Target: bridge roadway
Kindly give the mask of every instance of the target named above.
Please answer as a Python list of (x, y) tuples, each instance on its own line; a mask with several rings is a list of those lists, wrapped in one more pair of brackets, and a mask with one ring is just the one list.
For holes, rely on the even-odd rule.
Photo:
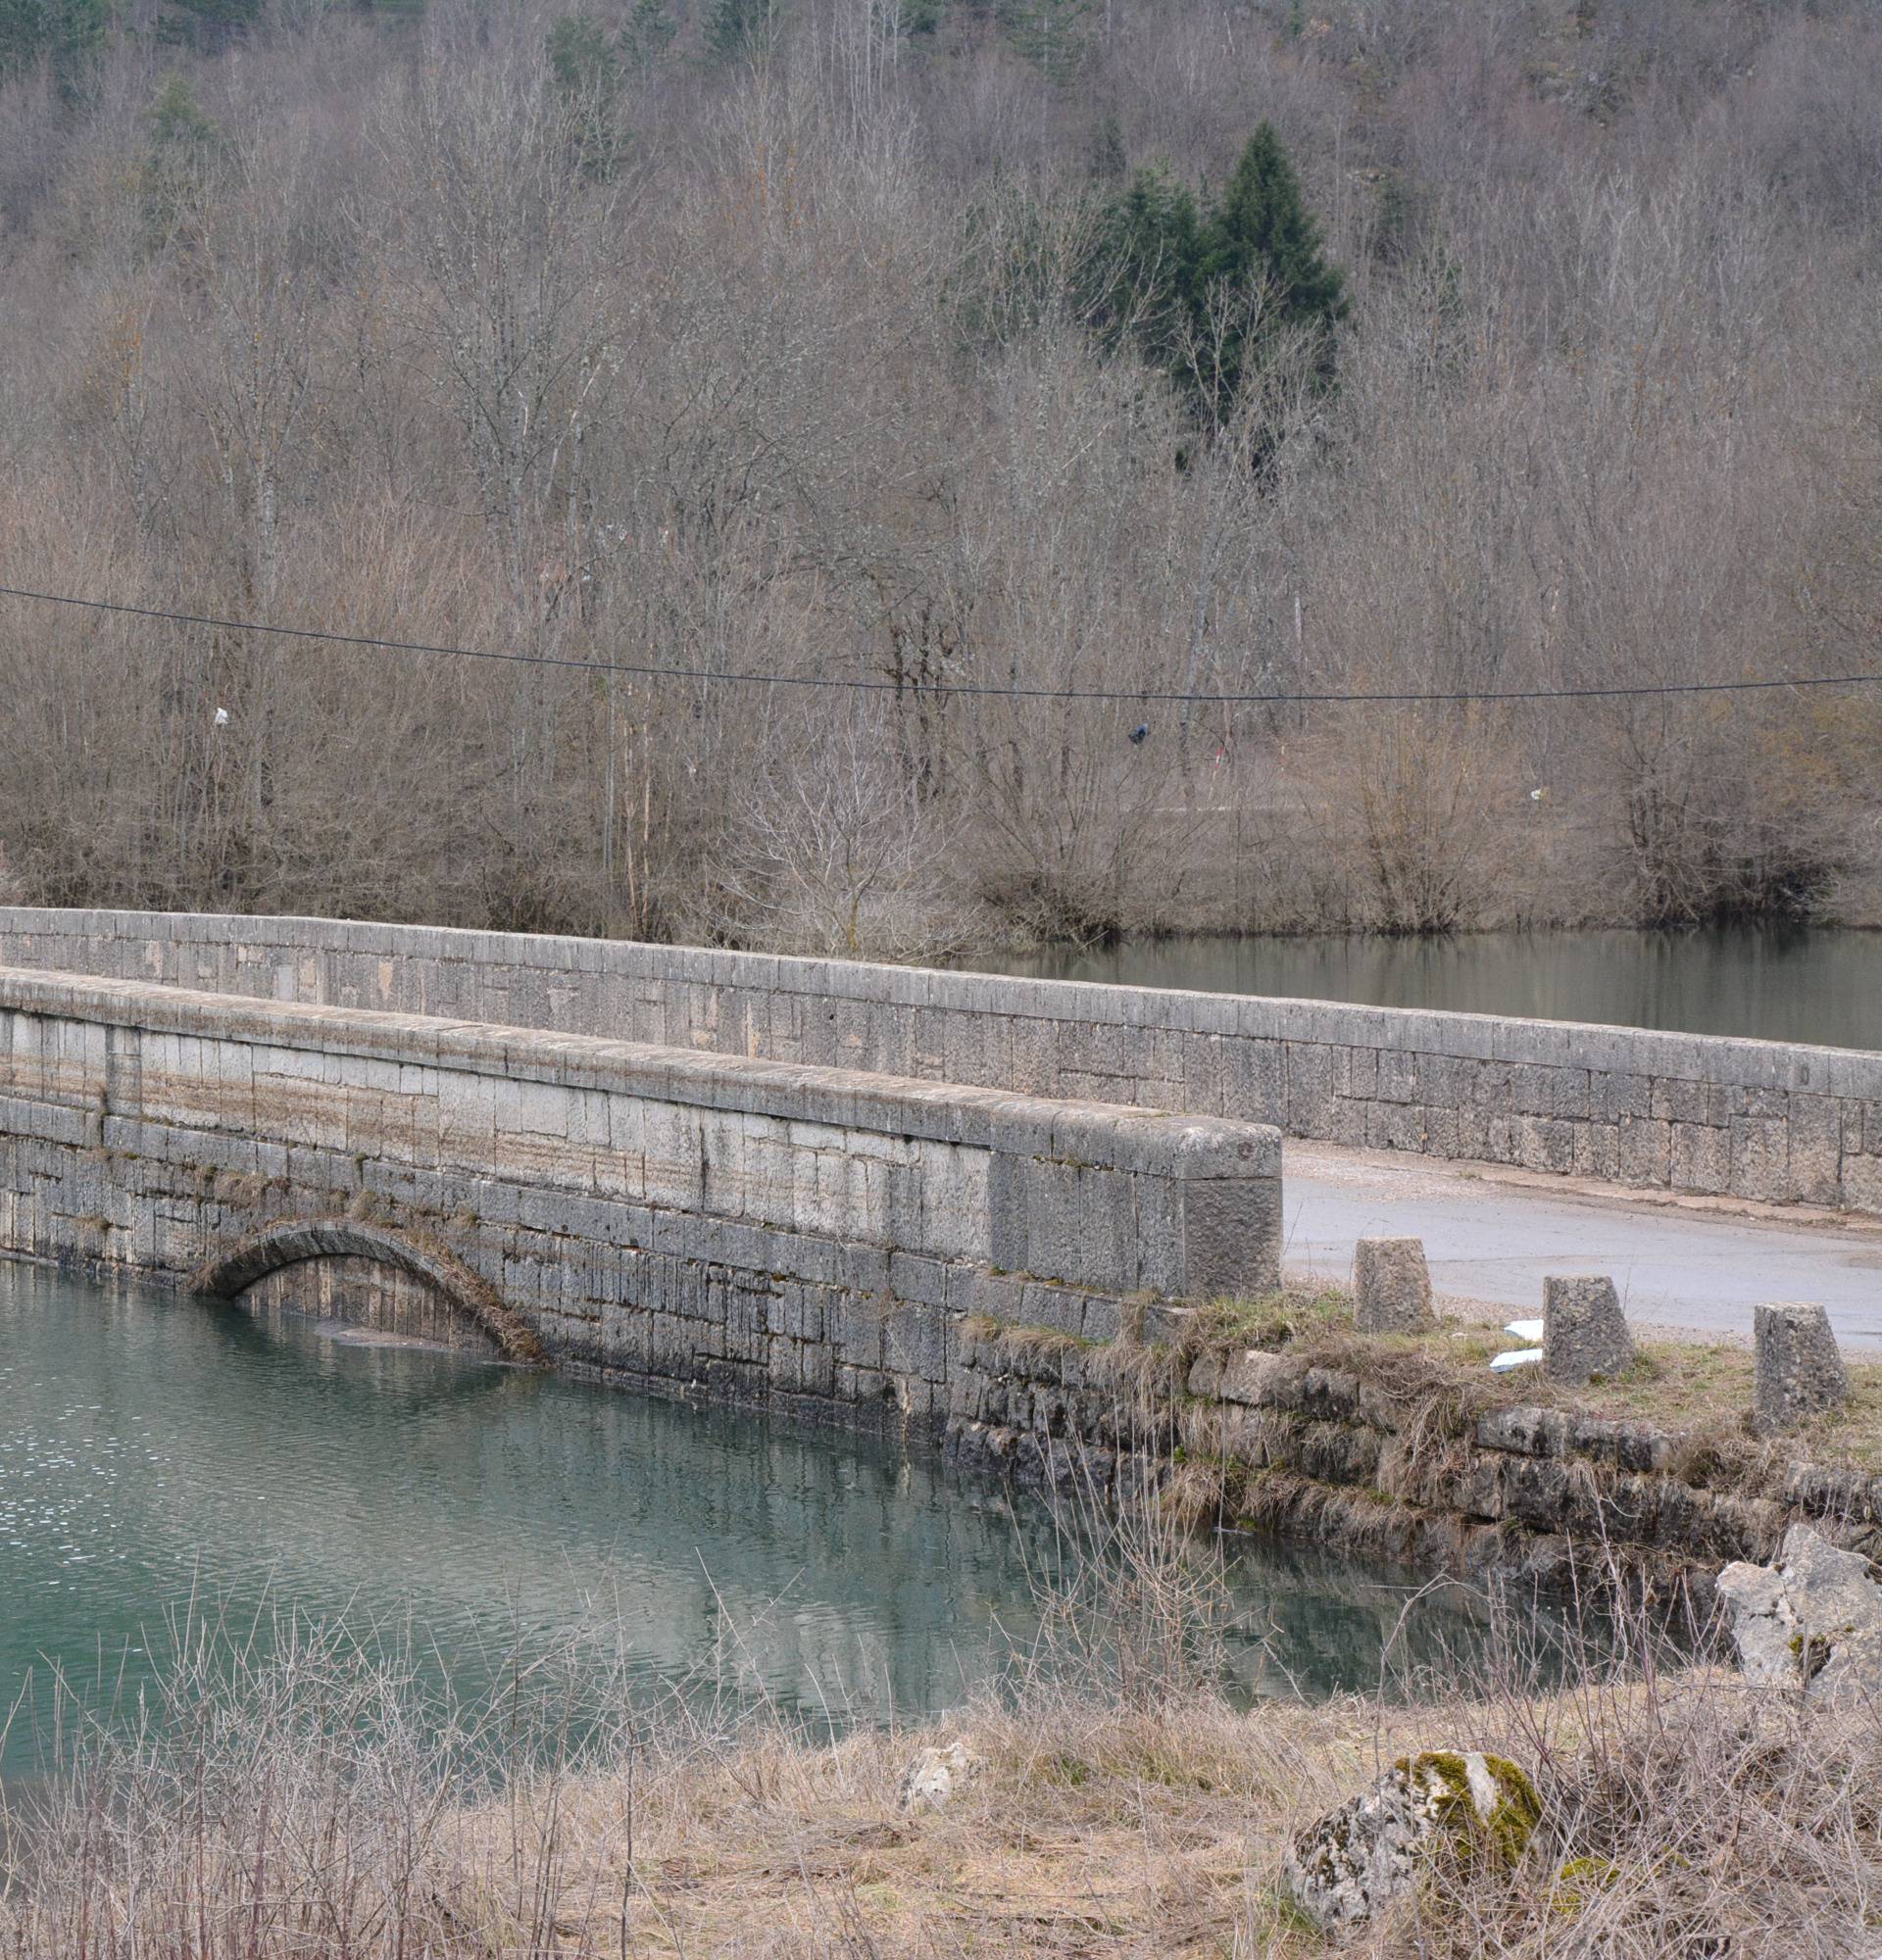
[(1435, 1292), (1468, 1317), (1539, 1316), (1545, 1274), (1605, 1274), (1612, 1278), (1635, 1323), (1677, 1333), (1749, 1338), (1754, 1304), (1771, 1299), (1824, 1302), (1844, 1347), (1882, 1354), (1882, 1222), (1805, 1206), (1781, 1206), (1633, 1191), (1573, 1180), (1289, 1140), (1283, 1153), (1283, 1262), (1289, 1280), (1346, 1280), (1357, 1238), (1405, 1235), (1424, 1240)]

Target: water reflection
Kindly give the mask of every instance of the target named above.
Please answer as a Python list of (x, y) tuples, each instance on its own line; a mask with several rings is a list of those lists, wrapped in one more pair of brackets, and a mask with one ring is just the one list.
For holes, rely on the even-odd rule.
[[(190, 1602), (242, 1635), (285, 1612), (423, 1653), (469, 1697), (576, 1636), (599, 1644), (632, 1682), (704, 1682), (839, 1723), (917, 1716), (956, 1702), (1033, 1628), (1034, 1584), (1064, 1546), (1047, 1510), (881, 1443), (619, 1393), (428, 1350), (332, 1340), (308, 1321), (80, 1284), (33, 1268), (0, 1267), (0, 1691), (27, 1699), (0, 1768), (21, 1768), (54, 1665), (93, 1696), (131, 1701)], [(1411, 1587), (1403, 1578), (1302, 1552), (1251, 1544), (1231, 1559), (1230, 1680), (1247, 1695), (1371, 1686)], [(1409, 1656), (1471, 1635), (1473, 1618), (1456, 1596), (1413, 1617)]]

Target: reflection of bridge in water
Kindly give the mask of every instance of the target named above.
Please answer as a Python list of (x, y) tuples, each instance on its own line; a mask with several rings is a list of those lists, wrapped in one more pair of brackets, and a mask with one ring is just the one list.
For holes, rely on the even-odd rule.
[[(149, 1678), (170, 1613), (219, 1616), (240, 1641), (276, 1611), (345, 1627), (371, 1649), (409, 1650), (473, 1701), (520, 1674), (547, 1692), (570, 1644), (583, 1661), (576, 1692), (591, 1707), (618, 1665), (623, 1687), (641, 1694), (680, 1682), (837, 1722), (921, 1716), (958, 1701), (1032, 1633), (1034, 1588), (1066, 1544), (1043, 1504), (945, 1469), (935, 1452), (657, 1397), (625, 1396), (539, 1372), (489, 1366), (438, 1351), (333, 1343), (299, 1315), (207, 1314), (135, 1289), (103, 1290), (18, 1266), (0, 1272), (0, 1430), (13, 1440), (0, 1515), (10, 1541), (10, 1613), (0, 1633), (0, 1687), (11, 1692), (51, 1654), (86, 1680), (127, 1664), (130, 1692)], [(1230, 1677), (1246, 1691), (1321, 1691), (1372, 1682), (1406, 1589), (1337, 1559), (1248, 1545), (1234, 1554)]]

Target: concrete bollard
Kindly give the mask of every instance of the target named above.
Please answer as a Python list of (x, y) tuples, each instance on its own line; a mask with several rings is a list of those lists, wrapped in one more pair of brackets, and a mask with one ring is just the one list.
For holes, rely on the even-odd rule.
[(1806, 1420), (1847, 1400), (1851, 1388), (1824, 1305), (1812, 1302), (1761, 1303), (1755, 1308), (1754, 1428), (1761, 1435), (1774, 1435), (1797, 1427)]
[(1360, 1332), (1371, 1334), (1416, 1332), (1434, 1324), (1431, 1288), (1422, 1243), (1417, 1238), (1371, 1238), (1357, 1241), (1355, 1260), (1355, 1324)]
[(1544, 1281), (1544, 1373), (1549, 1379), (1581, 1386), (1596, 1376), (1610, 1378), (1622, 1372), (1634, 1358), (1634, 1345), (1612, 1281), (1606, 1277), (1549, 1276)]

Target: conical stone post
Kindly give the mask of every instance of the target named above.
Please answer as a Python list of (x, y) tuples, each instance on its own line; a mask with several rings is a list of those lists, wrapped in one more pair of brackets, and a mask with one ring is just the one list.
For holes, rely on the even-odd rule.
[(1549, 1379), (1572, 1385), (1583, 1385), (1596, 1376), (1610, 1378), (1625, 1370), (1635, 1357), (1633, 1342), (1613, 1284), (1608, 1277), (1545, 1277), (1544, 1348), (1543, 1371)]
[(1755, 1308), (1754, 1426), (1760, 1435), (1774, 1435), (1788, 1431), (1848, 1399), (1850, 1383), (1823, 1304), (1811, 1302), (1761, 1303)]
[(1434, 1324), (1431, 1287), (1421, 1239), (1413, 1238), (1370, 1238), (1357, 1241), (1355, 1258), (1355, 1323), (1359, 1332), (1372, 1334), (1417, 1332)]

